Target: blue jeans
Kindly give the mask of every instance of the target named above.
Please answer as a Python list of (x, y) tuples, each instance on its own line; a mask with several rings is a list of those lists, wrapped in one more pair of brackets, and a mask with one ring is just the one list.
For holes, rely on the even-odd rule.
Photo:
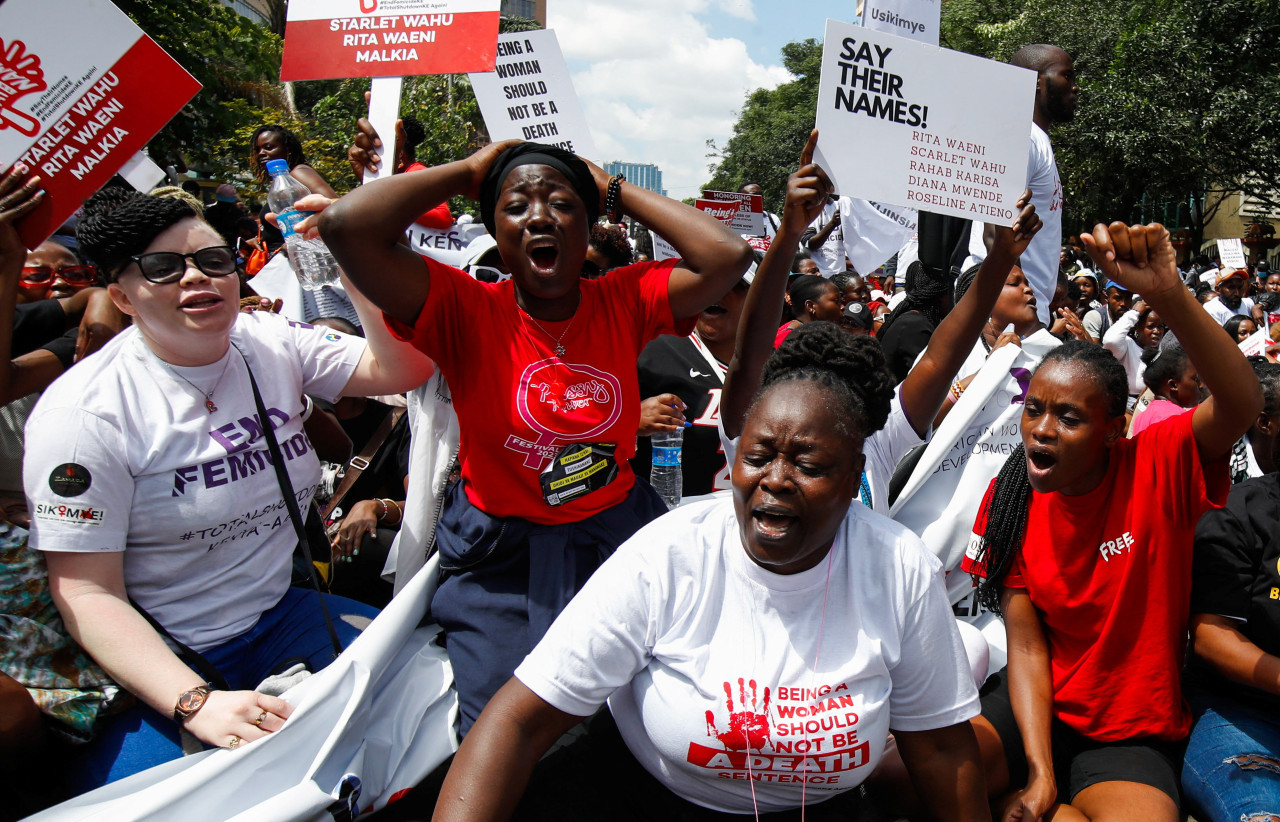
[(1199, 691), (1187, 693), (1195, 718), (1195, 725), (1190, 737), (1181, 778), (1185, 797), (1199, 807), (1198, 817), (1218, 822), (1247, 822), (1255, 818), (1270, 819), (1272, 814), (1280, 815), (1280, 717), (1262, 712), (1231, 698)]
[[(202, 654), (235, 690), (252, 689), (286, 662), (305, 661), (310, 670), (319, 671), (335, 658), (316, 593), (313, 589), (290, 588), (279, 602), (263, 614), (256, 625), (247, 632)], [(184, 755), (179, 728), (170, 715), (163, 716), (142, 703), (120, 714), (100, 720), (92, 741), (76, 748), (68, 770), (77, 793), (85, 792)], [(379, 613), (376, 609), (352, 600), (326, 594), (325, 598), (341, 644), (345, 648), (358, 636), (365, 624)]]

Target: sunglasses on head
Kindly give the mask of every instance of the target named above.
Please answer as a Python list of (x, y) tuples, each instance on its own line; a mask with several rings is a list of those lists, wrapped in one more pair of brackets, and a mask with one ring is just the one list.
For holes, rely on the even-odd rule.
[(166, 284), (180, 280), (186, 272), (188, 260), (200, 271), (206, 275), (213, 278), (226, 276), (236, 272), (237, 268), (235, 250), (227, 246), (212, 246), (187, 254), (172, 252), (153, 252), (129, 257), (130, 262), (135, 263), (146, 280), (158, 284)]
[(74, 265), (56, 269), (46, 266), (24, 266), (21, 285), (25, 287), (42, 287), (48, 285), (57, 277), (72, 285), (87, 285), (96, 281), (98, 276), (96, 268), (86, 265)]

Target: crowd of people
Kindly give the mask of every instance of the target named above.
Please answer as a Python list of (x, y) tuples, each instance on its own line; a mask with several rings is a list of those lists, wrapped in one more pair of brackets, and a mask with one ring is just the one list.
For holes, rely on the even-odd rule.
[[(917, 236), (873, 272), (852, 269), (859, 238), (809, 140), (761, 237), (742, 237), (705, 212), (639, 187), (559, 147), (508, 140), (432, 168), (413, 159), (424, 129), (406, 116), (388, 147), (363, 119), (347, 156), (358, 176), (389, 161), (395, 173), (340, 196), (306, 160), (299, 137), (274, 124), (254, 132), (243, 172), (264, 182), (275, 159), (310, 189), (297, 232), (324, 241), (342, 271), (338, 284), (299, 288), (274, 213), (242, 201), (234, 184), (137, 192), (118, 180), (99, 191), (49, 240), (28, 252), (14, 225), (42, 201), (39, 176), (20, 164), (0, 175), (0, 323), (11, 366), (0, 374), (5, 472), (0, 527), (0, 758), (20, 783), (19, 816), (201, 749), (238, 749), (289, 726), (289, 688), (342, 653), (431, 554), (439, 558), (430, 618), (441, 627), (458, 694), (458, 755), (383, 813), (385, 819), (756, 818), (1011, 820), (1255, 820), (1280, 813), (1280, 622), (1277, 449), (1280, 438), (1280, 277), (1261, 259), (1243, 269), (1180, 256), (1163, 225), (1100, 224), (1064, 240), (1062, 188), (1048, 132), (1077, 108), (1074, 65), (1061, 48), (1033, 44), (1012, 59), (1039, 75), (1027, 183), (1010, 227), (921, 215)], [(682, 504), (672, 511), (649, 483), (655, 434), (682, 431)], [(438, 255), (413, 237), (455, 231), (467, 245)], [(474, 217), (449, 211), (458, 196), (477, 203)], [(650, 232), (675, 252), (653, 260)]]

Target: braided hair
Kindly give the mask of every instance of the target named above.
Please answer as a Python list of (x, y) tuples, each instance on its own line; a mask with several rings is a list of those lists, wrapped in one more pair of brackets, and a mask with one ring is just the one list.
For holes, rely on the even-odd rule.
[(1280, 364), (1265, 362), (1253, 364), (1253, 371), (1259, 380), (1263, 394), (1264, 404), (1262, 413), (1270, 416), (1274, 416), (1280, 413)]
[[(1004, 581), (1023, 543), (1032, 495), (1024, 446), (1020, 443), (1006, 460), (996, 478), (986, 506), (987, 523), (978, 559), (980, 565), (985, 566), (985, 579), (978, 580), (977, 601), (987, 609), (1001, 616), (1000, 600)], [(1071, 363), (1083, 366), (1108, 398), (1107, 414), (1111, 418), (1123, 415), (1126, 409), (1128, 390), (1127, 376), (1124, 368), (1107, 349), (1097, 344), (1076, 340), (1070, 340), (1046, 354), (1036, 371), (1052, 363)]]
[(192, 207), (182, 199), (150, 196), (126, 189), (107, 187), (99, 190), (84, 202), (83, 210), (76, 229), (76, 237), (83, 254), (95, 264), (106, 282), (114, 282), (131, 257), (142, 253), (158, 235), (183, 219), (198, 217)]
[(884, 338), (889, 330), (900, 317), (911, 311), (920, 312), (935, 328), (945, 314), (944, 302), (951, 297), (953, 289), (951, 280), (948, 272), (930, 267), (917, 260), (909, 265), (905, 276), (906, 296), (885, 320), (876, 336)]
[(869, 336), (850, 334), (831, 322), (818, 321), (805, 324), (793, 331), (767, 361), (762, 376), (762, 385), (753, 402), (752, 408), (768, 390), (777, 385), (794, 381), (810, 381), (834, 391), (840, 399), (835, 408), (841, 432), (847, 436), (864, 439), (885, 426), (896, 382), (887, 368), (881, 345)]
[(290, 169), (307, 162), (300, 140), (294, 133), (282, 126), (273, 124), (260, 127), (253, 134), (250, 141), (250, 163), (252, 171), (260, 182), (265, 184), (269, 182), (270, 178), (265, 166), (258, 158), (257, 145), (259, 137), (265, 134), (271, 134), (277, 137), (285, 148), (286, 154), (285, 158)]

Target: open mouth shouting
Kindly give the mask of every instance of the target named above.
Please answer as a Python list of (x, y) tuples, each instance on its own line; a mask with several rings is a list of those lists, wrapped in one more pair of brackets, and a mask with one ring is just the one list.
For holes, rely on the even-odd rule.
[(1039, 490), (1052, 474), (1053, 470), (1058, 463), (1058, 456), (1053, 450), (1045, 446), (1036, 445), (1028, 447), (1026, 451), (1028, 478), (1031, 484)]
[(761, 541), (776, 541), (785, 539), (793, 534), (799, 525), (799, 518), (787, 507), (776, 504), (763, 504), (751, 508), (751, 520), (757, 536)]
[(527, 244), (526, 248), (532, 271), (541, 276), (547, 276), (555, 273), (560, 253), (558, 246), (553, 240), (541, 239), (534, 240)]

